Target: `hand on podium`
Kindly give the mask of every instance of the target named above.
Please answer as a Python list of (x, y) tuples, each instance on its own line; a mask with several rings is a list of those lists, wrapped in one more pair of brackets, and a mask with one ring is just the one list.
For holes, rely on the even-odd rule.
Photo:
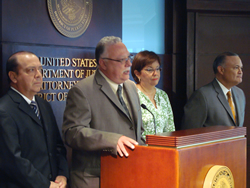
[(121, 158), (122, 157), (123, 157), (124, 154), (127, 158), (129, 155), (124, 145), (125, 145), (131, 149), (133, 149), (136, 147), (133, 145), (139, 145), (137, 144), (139, 143), (134, 140), (130, 138), (125, 136), (121, 136), (118, 141), (117, 146), (117, 151)]

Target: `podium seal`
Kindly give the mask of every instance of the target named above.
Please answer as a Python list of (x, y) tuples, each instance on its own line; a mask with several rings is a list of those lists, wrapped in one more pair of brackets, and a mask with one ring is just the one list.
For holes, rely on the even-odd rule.
[(58, 31), (63, 35), (70, 38), (74, 38), (78, 37), (84, 33), (88, 27), (91, 20), (93, 8), (93, 5), (92, 0), (47, 0), (47, 5), (50, 17), (52, 21), (52, 22)]
[(235, 188), (234, 185), (234, 181), (232, 173), (229, 168), (225, 166), (215, 165), (209, 170), (205, 178), (204, 185), (203, 183), (203, 188)]

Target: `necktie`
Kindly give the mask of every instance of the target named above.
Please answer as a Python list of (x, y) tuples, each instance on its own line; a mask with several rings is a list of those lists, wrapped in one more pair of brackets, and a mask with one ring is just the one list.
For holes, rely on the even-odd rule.
[(117, 92), (119, 100), (121, 104), (125, 110), (128, 116), (130, 117), (130, 114), (128, 109), (123, 99), (122, 94), (122, 87), (123, 86), (119, 85), (118, 86)]
[(229, 105), (230, 107), (234, 118), (234, 122), (236, 119), (235, 114), (235, 110), (232, 100), (232, 96), (230, 91), (229, 90), (227, 94)]
[(31, 101), (30, 105), (31, 107), (34, 111), (38, 118), (40, 119), (40, 115), (37, 103), (35, 101)]

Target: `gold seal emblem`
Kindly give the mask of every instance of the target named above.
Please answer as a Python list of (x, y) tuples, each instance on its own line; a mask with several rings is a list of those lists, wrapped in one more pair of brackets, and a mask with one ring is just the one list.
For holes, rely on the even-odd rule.
[(92, 0), (47, 0), (47, 4), (50, 17), (54, 25), (58, 31), (66, 37), (75, 38), (81, 35), (85, 32), (88, 27), (91, 20), (93, 8), (93, 5)]
[(203, 183), (203, 188), (234, 188), (234, 181), (232, 173), (229, 168), (225, 166), (215, 165), (209, 170), (205, 178), (204, 185)]

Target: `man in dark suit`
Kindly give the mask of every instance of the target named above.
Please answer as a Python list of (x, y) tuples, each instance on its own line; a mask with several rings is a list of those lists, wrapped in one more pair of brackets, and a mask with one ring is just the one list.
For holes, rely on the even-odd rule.
[[(38, 58), (34, 53), (22, 51), (14, 54), (8, 59), (6, 67), (7, 72), (11, 88), (9, 90), (7, 94), (0, 99), (0, 150), (0, 187), (23, 188), (65, 188), (67, 184), (68, 173), (68, 169), (66, 157), (66, 150), (63, 144), (52, 109), (48, 103), (34, 94), (40, 91), (42, 83), (42, 75), (41, 73), (42, 67)], [(29, 106), (32, 104), (36, 106)]]
[(215, 75), (215, 79), (210, 83), (194, 92), (188, 101), (184, 108), (184, 115), (182, 125), (182, 129), (186, 129), (218, 125), (233, 126), (238, 126), (242, 127), (244, 122), (245, 106), (245, 96), (243, 92), (237, 85), (242, 82), (243, 70), (242, 72), (243, 65), (240, 58), (237, 54), (230, 52), (224, 52), (216, 57), (213, 64), (213, 68)]
[[(97, 45), (95, 54), (98, 64), (98, 68), (95, 74), (82, 80), (71, 89), (68, 94), (65, 112), (64, 111), (63, 133), (65, 142), (73, 149), (72, 156), (71, 183), (71, 187), (99, 187), (100, 169), (100, 159), (101, 151), (106, 150), (115, 155), (119, 154), (122, 158), (124, 156), (128, 157), (128, 153), (125, 146), (134, 149), (136, 144), (143, 144), (143, 140), (141, 136), (142, 132), (142, 121), (140, 104), (135, 84), (129, 80), (129, 76), (131, 64), (131, 57), (126, 47), (118, 37), (103, 37)], [(122, 90), (118, 89), (122, 87)]]

